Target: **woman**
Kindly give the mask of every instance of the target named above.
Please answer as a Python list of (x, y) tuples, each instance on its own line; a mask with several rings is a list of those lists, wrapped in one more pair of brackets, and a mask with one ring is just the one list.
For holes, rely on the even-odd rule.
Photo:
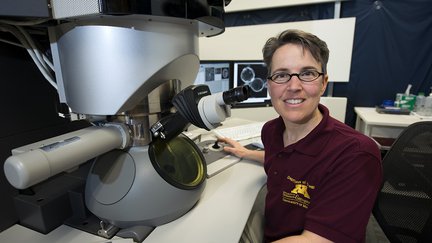
[(326, 43), (314, 35), (298, 30), (286, 30), (276, 37), (269, 39), (263, 48), (263, 58), (268, 68), (268, 89), (273, 107), (280, 116), (266, 123), (263, 127), (261, 135), (265, 151), (252, 151), (245, 148), (235, 141), (228, 138), (219, 139), (233, 146), (224, 148), (236, 156), (262, 162), (267, 175), (267, 193), (265, 201), (265, 218), (264, 237), (266, 242), (364, 242), (366, 227), (376, 197), (381, 185), (382, 177), (380, 152), (376, 144), (369, 138), (331, 117), (327, 108), (319, 103), (320, 97), (324, 94), (328, 81), (326, 69), (329, 53)]

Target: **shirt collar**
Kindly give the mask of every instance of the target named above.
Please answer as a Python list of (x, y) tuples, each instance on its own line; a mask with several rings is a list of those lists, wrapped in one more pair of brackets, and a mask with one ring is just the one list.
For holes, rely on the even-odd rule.
[[(318, 106), (319, 111), (322, 113), (323, 117), (319, 124), (311, 131), (308, 135), (297, 142), (287, 147), (287, 148), (295, 150), (299, 152), (310, 156), (314, 156), (322, 152), (325, 146), (324, 145), (328, 143), (331, 137), (331, 130), (333, 130), (334, 124), (333, 120), (329, 117), (329, 111), (324, 105), (320, 104)], [(285, 129), (282, 118), (279, 118), (280, 122), (278, 124), (281, 128), (281, 132)]]

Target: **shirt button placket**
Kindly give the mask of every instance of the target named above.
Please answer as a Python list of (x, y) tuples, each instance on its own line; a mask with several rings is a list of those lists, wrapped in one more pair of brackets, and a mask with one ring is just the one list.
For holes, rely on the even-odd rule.
[[(284, 157), (282, 152), (280, 152), (277, 154), (277, 158), (283, 158)], [(276, 169), (273, 173), (274, 175), (278, 175), (278, 171)]]

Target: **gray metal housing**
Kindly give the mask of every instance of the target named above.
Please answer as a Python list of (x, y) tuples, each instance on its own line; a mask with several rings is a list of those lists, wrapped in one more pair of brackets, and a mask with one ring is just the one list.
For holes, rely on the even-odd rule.
[(155, 169), (151, 162), (148, 153), (148, 146), (142, 147), (133, 147), (127, 152), (118, 150), (110, 152), (97, 159), (87, 179), (86, 188), (86, 205), (90, 211), (102, 219), (120, 228), (127, 228), (141, 225), (150, 226), (157, 226), (168, 222), (178, 218), (190, 210), (199, 199), (205, 187), (205, 181), (194, 189), (186, 190), (172, 185), (162, 178)]
[(193, 83), (199, 67), (198, 48), (198, 22), (194, 21), (166, 18), (159, 20), (138, 16), (111, 17), (89, 22), (75, 22), (52, 27), (50, 31), (54, 62), (61, 101), (67, 103), (75, 113), (101, 115), (113, 115), (131, 109), (135, 106), (154, 89), (168, 80), (177, 79), (182, 82), (182, 88)]

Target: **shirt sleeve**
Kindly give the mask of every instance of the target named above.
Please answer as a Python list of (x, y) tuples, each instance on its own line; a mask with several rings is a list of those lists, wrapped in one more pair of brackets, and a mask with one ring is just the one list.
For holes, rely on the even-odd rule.
[(382, 177), (381, 164), (380, 160), (369, 153), (363, 152), (355, 152), (353, 153), (348, 153), (338, 158), (340, 165), (327, 172), (320, 184), (320, 189), (312, 198), (310, 208), (306, 216), (305, 229), (313, 232), (336, 242), (359, 242), (364, 241), (365, 231), (377, 193), (381, 185)]

